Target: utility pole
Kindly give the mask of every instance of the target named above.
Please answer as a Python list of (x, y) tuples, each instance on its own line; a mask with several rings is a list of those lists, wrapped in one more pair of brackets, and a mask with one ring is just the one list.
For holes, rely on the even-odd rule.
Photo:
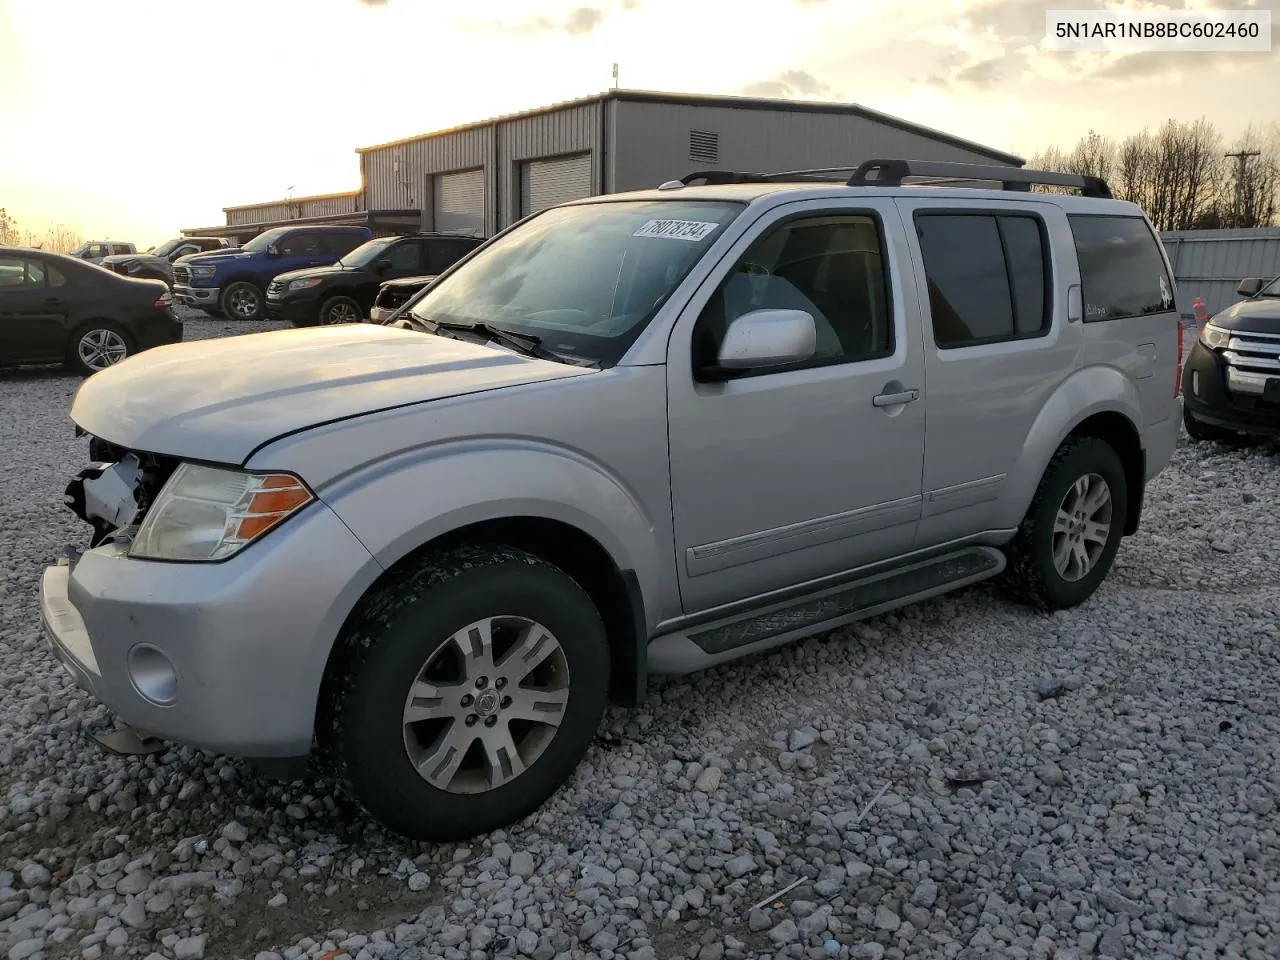
[(1240, 208), (1242, 196), (1243, 179), (1245, 171), (1245, 166), (1249, 157), (1260, 156), (1260, 151), (1253, 151), (1242, 150), (1235, 152), (1228, 152), (1224, 156), (1230, 158), (1235, 158), (1237, 162), (1236, 169), (1233, 208), (1233, 225), (1239, 226), (1240, 220)]

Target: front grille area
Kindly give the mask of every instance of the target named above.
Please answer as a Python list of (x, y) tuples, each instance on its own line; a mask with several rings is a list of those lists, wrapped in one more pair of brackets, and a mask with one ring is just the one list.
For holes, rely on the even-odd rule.
[(1280, 334), (1266, 334), (1243, 331), (1235, 331), (1222, 354), (1228, 365), (1239, 370), (1280, 376)]
[(173, 269), (174, 283), (182, 285), (189, 285), (190, 281), (190, 268), (184, 265), (174, 265)]

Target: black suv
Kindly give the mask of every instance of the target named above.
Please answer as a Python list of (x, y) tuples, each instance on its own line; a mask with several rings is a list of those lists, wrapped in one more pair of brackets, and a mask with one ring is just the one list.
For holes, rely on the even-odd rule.
[(375, 238), (354, 249), (331, 266), (296, 270), (280, 274), (273, 279), (267, 290), (266, 311), (272, 319), (287, 320), (297, 327), (367, 321), (381, 283), (403, 277), (438, 274), (484, 242), (479, 238), (454, 234), (420, 233), (411, 235)]
[(1182, 388), (1184, 399), (1183, 415), (1186, 432), (1193, 440), (1223, 440), (1239, 434), (1280, 437), (1280, 277), (1269, 281), (1255, 277), (1241, 281), (1237, 292), (1246, 299), (1231, 305), (1203, 325), (1184, 366)]

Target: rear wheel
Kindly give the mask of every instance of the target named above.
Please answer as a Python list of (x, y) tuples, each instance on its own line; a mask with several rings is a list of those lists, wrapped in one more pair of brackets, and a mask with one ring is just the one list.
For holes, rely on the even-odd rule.
[(1019, 531), (1006, 550), (1009, 562), (1005, 577), (1006, 584), (1019, 599), (1041, 609), (1066, 609), (1080, 604), (1094, 593), (1109, 571), (1123, 535), (1128, 509), (1128, 490), (1123, 466), (1114, 448), (1100, 438), (1084, 437), (1068, 439), (1052, 458)]
[(118, 325), (110, 321), (101, 320), (88, 323), (79, 328), (72, 336), (68, 346), (66, 362), (71, 369), (86, 377), (116, 364), (134, 353), (134, 344), (129, 334)]
[(523, 551), (501, 547), (465, 547), (431, 558), (378, 591), (349, 631), (327, 674), (319, 736), (330, 763), (365, 809), (392, 830), (420, 841), (458, 841), (514, 823), (538, 809), (571, 775), (589, 746), (604, 711), (609, 674), (609, 653), (603, 623), (588, 594), (561, 570)]
[(220, 310), (233, 320), (246, 321), (255, 321), (262, 318), (264, 303), (262, 292), (253, 284), (246, 281), (238, 281), (228, 285), (223, 291), (220, 298)]
[(1197, 420), (1184, 404), (1183, 413), (1183, 424), (1188, 437), (1194, 441), (1203, 442), (1225, 441), (1234, 439), (1238, 436), (1235, 432)]
[(351, 297), (344, 295), (337, 295), (326, 300), (321, 306), (318, 317), (321, 325), (356, 323), (362, 321), (362, 316), (359, 304)]

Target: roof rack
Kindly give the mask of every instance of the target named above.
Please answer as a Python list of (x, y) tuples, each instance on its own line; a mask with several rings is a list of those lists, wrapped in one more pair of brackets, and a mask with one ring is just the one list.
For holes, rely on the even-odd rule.
[(901, 187), (906, 177), (927, 178), (931, 185), (963, 184), (972, 186), (974, 182), (991, 181), (999, 183), (1002, 190), (1028, 192), (1033, 184), (1076, 188), (1084, 196), (1111, 199), (1112, 194), (1106, 181), (1099, 177), (1002, 166), (958, 162), (891, 159), (873, 159), (856, 166), (806, 169), (775, 173), (758, 173), (708, 170), (690, 173), (675, 182), (687, 186), (699, 180), (708, 185), (803, 182), (843, 183), (849, 186)]
[(925, 161), (894, 159), (873, 159), (859, 165), (847, 182), (849, 186), (900, 186), (906, 177), (927, 177), (953, 181), (995, 181), (1001, 183), (1003, 190), (1028, 191), (1033, 184), (1078, 188), (1084, 196), (1111, 199), (1112, 194), (1106, 181), (1099, 177), (1002, 166), (940, 161)]

